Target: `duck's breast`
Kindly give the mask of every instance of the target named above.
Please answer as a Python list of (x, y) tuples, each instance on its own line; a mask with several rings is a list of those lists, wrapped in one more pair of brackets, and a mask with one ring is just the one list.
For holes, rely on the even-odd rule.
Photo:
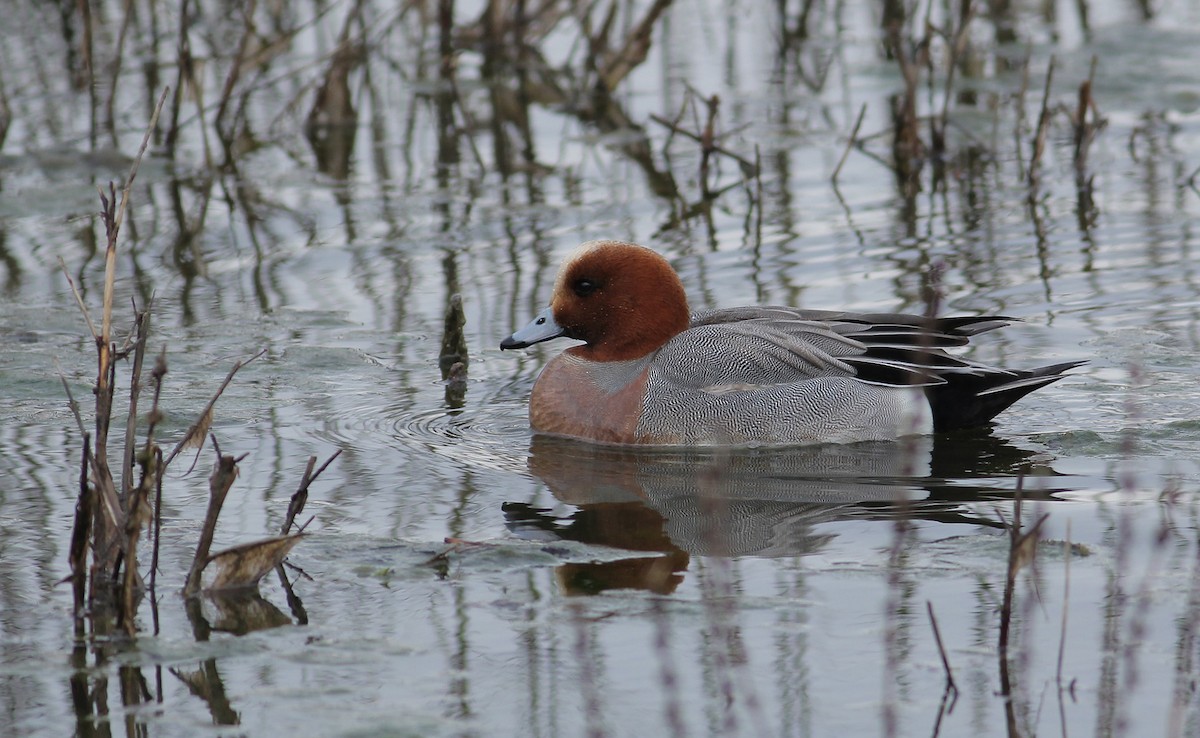
[(536, 382), (530, 401), (530, 425), (538, 432), (582, 438), (607, 443), (638, 443), (637, 431), (644, 405), (649, 362), (648, 358), (630, 361), (604, 362), (588, 361), (569, 350), (556, 357), (546, 366)]

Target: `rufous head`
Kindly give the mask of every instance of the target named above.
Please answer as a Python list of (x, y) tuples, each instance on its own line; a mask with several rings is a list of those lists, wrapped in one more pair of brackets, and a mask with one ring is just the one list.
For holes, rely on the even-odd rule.
[(653, 352), (689, 325), (690, 315), (683, 285), (669, 263), (653, 250), (628, 242), (601, 240), (586, 242), (565, 259), (559, 271), (549, 309), (502, 344), (501, 348), (517, 348), (561, 335), (583, 341), (587, 344), (570, 350), (595, 361), (614, 361), (638, 358)]

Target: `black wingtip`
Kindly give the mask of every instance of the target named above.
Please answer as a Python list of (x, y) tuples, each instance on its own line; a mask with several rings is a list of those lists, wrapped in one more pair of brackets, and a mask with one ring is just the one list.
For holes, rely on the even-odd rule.
[(1026, 370), (1019, 370), (1006, 375), (988, 374), (981, 375), (961, 374), (944, 374), (945, 384), (926, 387), (926, 393), (932, 409), (935, 431), (939, 432), (983, 426), (1026, 395), (1066, 377), (1063, 372), (1084, 365), (1087, 361), (1072, 361)]

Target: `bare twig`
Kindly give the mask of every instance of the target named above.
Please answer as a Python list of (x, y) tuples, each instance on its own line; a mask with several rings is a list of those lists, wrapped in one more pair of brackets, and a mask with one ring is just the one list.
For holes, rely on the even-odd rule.
[(183, 439), (179, 441), (168, 455), (164, 461), (164, 470), (175, 457), (185, 448), (202, 443), (208, 427), (211, 423), (213, 408), (238, 371), (242, 368), (265, 354), (268, 349), (263, 349), (248, 359), (237, 361), (228, 373), (221, 385), (200, 414), (198, 418), (189, 428)]
[(343, 449), (339, 449), (314, 472), (313, 470), (318, 457), (310, 456), (299, 487), (292, 497), (280, 533), (282, 535), (288, 535), (296, 517), (302, 512), (307, 500), (309, 487), (320, 475), (341, 453)]
[(79, 481), (79, 491), (76, 503), (73, 529), (68, 558), (74, 598), (74, 617), (81, 617), (85, 607), (85, 597), (87, 577), (86, 560), (90, 537), (93, 512), (92, 494), (88, 482), (88, 474), (90, 451), (90, 435), (84, 431), (83, 436), (84, 442)]
[(65, 262), (60, 255), (58, 259), (61, 267), (71, 289), (73, 295), (88, 326), (91, 335), (95, 341), (99, 341), (99, 335), (92, 320), (89, 312), (76, 286), (74, 281), (67, 270)]
[(227, 494), (237, 476), (237, 465), (239, 458), (221, 454), (216, 438), (212, 435), (211, 440), (217, 456), (217, 461), (209, 478), (210, 499), (200, 537), (183, 591), (184, 597), (191, 597), (199, 592), (202, 572), (208, 561), (217, 522)]
[(134, 16), (133, 9), (133, 0), (124, 0), (122, 19), (114, 55), (110, 65), (109, 89), (105, 105), (105, 122), (114, 145), (118, 144), (115, 126), (115, 115), (114, 110), (121, 70), (126, 38), (131, 21)]
[(1036, 188), (1038, 181), (1038, 171), (1044, 151), (1052, 113), (1050, 109), (1049, 102), (1056, 60), (1053, 54), (1050, 59), (1045, 81), (1044, 92), (1028, 168), (1028, 183), (1030, 187)]
[(162, 481), (165, 468), (161, 448), (152, 442), (155, 429), (161, 418), (159, 403), (163, 378), (168, 371), (165, 346), (157, 357), (152, 375), (154, 386), (154, 395), (148, 421), (147, 440), (143, 454), (148, 457), (153, 452), (156, 472), (155, 480), (154, 527), (154, 545), (152, 551), (150, 575), (150, 588), (153, 593), (155, 589), (160, 547), (162, 518)]
[[(650, 120), (663, 126), (672, 132), (680, 134), (698, 143), (704, 144), (703, 135), (689, 131), (679, 125), (679, 121), (672, 121), (656, 114), (650, 114)], [(711, 148), (712, 152), (733, 158), (746, 174), (754, 171), (754, 163), (736, 153), (716, 143), (714, 138)]]
[(133, 485), (132, 470), (135, 452), (135, 440), (138, 404), (141, 386), (141, 376), (153, 302), (153, 297), (143, 311), (136, 311), (135, 326), (137, 336), (134, 346), (134, 359), (130, 377), (129, 404), (124, 442), (121, 483), (119, 489), (119, 496), (123, 499)]
[(839, 178), (840, 172), (846, 161), (853, 146), (856, 144), (859, 131), (863, 121), (867, 107), (866, 103), (863, 103), (860, 110), (842, 155), (831, 176), (831, 181), (835, 187)]
[(1088, 79), (1080, 85), (1076, 110), (1072, 120), (1074, 129), (1074, 162), (1077, 172), (1082, 176), (1085, 171), (1089, 149), (1097, 134), (1106, 126), (1107, 122), (1100, 114), (1092, 92), (1099, 57), (1092, 56)]
[[(645, 60), (651, 44), (651, 38), (654, 27), (658, 19), (671, 3), (672, 0), (655, 0), (641, 20), (630, 32), (620, 50), (608, 57), (600, 71), (601, 82), (608, 91), (613, 91), (628, 74)], [(613, 9), (618, 5), (614, 2)]]
[(81, 415), (78, 402), (74, 398), (65, 376), (60, 367), (58, 371), (61, 382), (68, 399), (68, 406), (74, 417), (79, 431), (83, 437), (88, 438), (89, 436), (83, 425), (83, 421)]

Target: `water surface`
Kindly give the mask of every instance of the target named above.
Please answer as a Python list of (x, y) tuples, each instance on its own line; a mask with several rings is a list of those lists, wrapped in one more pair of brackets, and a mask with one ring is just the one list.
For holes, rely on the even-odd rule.
[[(1196, 365), (1200, 284), (1193, 252), (1200, 197), (1188, 179), (1200, 163), (1195, 8), (1168, 2), (1146, 19), (1132, 3), (1056, 4), (1051, 18), (1027, 9), (972, 21), (972, 61), (958, 72), (947, 159), (904, 188), (889, 167), (890, 96), (903, 89), (897, 65), (882, 53), (880, 18), (855, 6), (814, 3), (807, 38), (794, 32), (800, 16), (711, 2), (676, 5), (655, 23), (650, 55), (617, 90), (625, 128), (580, 114), (578, 100), (547, 99), (514, 62), (469, 33), (482, 8), (458, 4), (454, 85), (441, 72), (437, 19), (380, 3), (259, 9), (252, 49), (272, 49), (234, 80), (234, 108), (217, 124), (218, 106), (245, 25), (238, 16), (199, 11), (190, 38), (205, 107), (186, 94), (173, 156), (164, 123), (140, 169), (121, 245), (115, 305), (123, 331), (132, 301), (154, 300), (152, 350), (167, 349), (163, 436), (177, 441), (235, 361), (268, 352), (241, 372), (219, 403), (212, 428), (225, 452), (248, 453), (216, 534), (219, 547), (277, 532), (308, 457), (343, 451), (311, 490), (309, 535), (290, 557), (298, 602), (269, 578), (258, 601), (184, 603), (179, 594), (206, 505), (211, 448), (174, 464), (166, 487), (157, 616), (143, 602), (136, 641), (76, 640), (64, 576), (82, 440), (65, 401), (60, 372), (86, 409), (95, 377), (95, 351), (58, 260), (98, 314), (105, 254), (95, 186), (124, 178), (161, 85), (176, 84), (178, 5), (138, 8), (115, 85), (111, 73), (124, 5), (104, 2), (93, 9), (96, 85), (79, 85), (81, 22), (23, 2), (0, 39), (3, 94), (13, 115), (0, 151), (0, 463), (0, 719), (14, 734), (295, 735), (1193, 735), (1200, 727), (1195, 697), (1200, 403)], [(1002, 313), (1023, 322), (977, 339), (968, 357), (1014, 367), (1088, 359), (1071, 377), (1024, 400), (987, 431), (895, 444), (644, 454), (531, 437), (525, 415), (529, 388), (559, 344), (501, 354), (498, 342), (544, 306), (560, 259), (583, 239), (629, 238), (663, 251), (682, 276), (694, 309), (764, 302), (866, 311), (923, 310), (933, 286), (944, 314)], [(1056, 59), (1052, 100), (1070, 108), (1096, 54), (1096, 103), (1107, 121), (1078, 177), (1066, 113), (1056, 116), (1035, 188), (1024, 174), (1050, 55)], [(348, 74), (354, 136), (313, 146), (304, 125), (344, 27), (365, 53)], [(730, 186), (700, 215), (699, 148), (649, 116), (702, 128), (705, 109), (678, 115), (691, 89), (720, 98), (721, 145), (762, 169), (749, 179), (731, 157), (712, 163), (710, 189)], [(1007, 666), (1011, 701), (1001, 698), (1000, 614), (1017, 489), (1026, 526), (1045, 515), (1036, 561), (1016, 581)], [(464, 393), (447, 389), (440, 366), (446, 307), (462, 297), (469, 376)], [(584, 71), (578, 16), (571, 14), (535, 45), (550, 64)], [(932, 606), (959, 693), (950, 710), (928, 608)], [(863, 103), (865, 152), (851, 151), (834, 187), (830, 180)], [(1024, 57), (1030, 58), (1019, 153), (1015, 136)], [(922, 87), (920, 111), (941, 110), (941, 71), (932, 93)], [(103, 121), (112, 90), (113, 134)]]

